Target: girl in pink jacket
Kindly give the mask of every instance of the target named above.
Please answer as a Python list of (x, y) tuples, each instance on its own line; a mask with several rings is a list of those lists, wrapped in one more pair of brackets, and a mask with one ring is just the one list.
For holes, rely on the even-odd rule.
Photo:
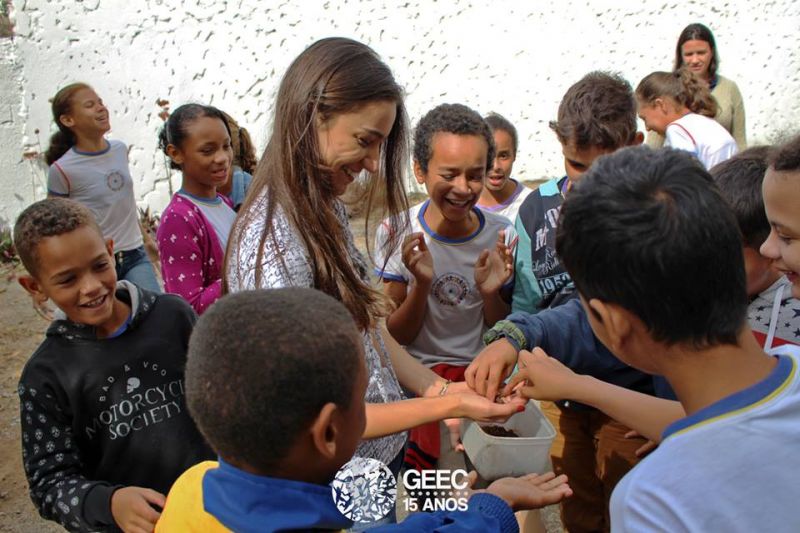
[(170, 159), (171, 167), (182, 170), (182, 184), (163, 213), (157, 235), (165, 291), (180, 295), (187, 300), (198, 314), (202, 313), (221, 295), (221, 272), (228, 236), (236, 215), (226, 197), (217, 193), (217, 188), (227, 181), (232, 161), (232, 152), (229, 128), (222, 114), (217, 108), (195, 104), (185, 104), (174, 111), (159, 134), (159, 146)]

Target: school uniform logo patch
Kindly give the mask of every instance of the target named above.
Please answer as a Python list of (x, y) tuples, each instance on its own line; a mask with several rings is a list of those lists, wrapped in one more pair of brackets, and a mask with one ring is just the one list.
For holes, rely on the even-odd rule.
[(450, 272), (436, 278), (432, 286), (432, 293), (439, 303), (444, 306), (449, 306), (453, 307), (459, 305), (467, 297), (470, 288), (467, 279), (457, 273)]
[(124, 177), (120, 172), (116, 171), (111, 171), (107, 176), (107, 184), (110, 189), (115, 192), (121, 190), (124, 186), (125, 181)]

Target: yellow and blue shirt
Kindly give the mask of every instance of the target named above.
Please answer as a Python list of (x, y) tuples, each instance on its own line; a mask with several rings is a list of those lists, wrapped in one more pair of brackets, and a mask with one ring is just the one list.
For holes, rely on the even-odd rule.
[[(175, 483), (170, 491), (163, 511), (155, 529), (156, 533), (229, 533), (266, 533), (282, 531), (303, 531), (318, 530), (339, 531), (350, 527), (352, 523), (338, 511), (329, 486), (249, 474), (221, 460), (203, 462), (187, 470)], [(401, 523), (383, 526), (370, 530), (378, 533), (433, 532), (447, 525), (447, 531), (474, 531), (508, 533), (518, 533), (518, 525), (512, 510), (502, 499), (486, 492), (471, 496), (466, 511), (443, 511), (431, 513), (414, 513)]]
[(353, 524), (339, 512), (334, 503), (330, 487), (289, 480), (249, 474), (220, 460), (203, 462), (187, 470), (175, 483), (169, 493), (165, 507), (156, 527), (156, 532), (189, 532), (218, 533), (231, 531), (261, 533), (294, 530), (341, 530), (349, 527)]

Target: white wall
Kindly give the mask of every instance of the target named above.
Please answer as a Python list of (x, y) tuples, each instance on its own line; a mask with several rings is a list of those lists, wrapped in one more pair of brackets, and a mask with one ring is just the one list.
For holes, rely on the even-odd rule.
[(800, 117), (800, 10), (794, 0), (664, 2), (660, 0), (641, 0), (629, 9), (612, 0), (569, 1), (452, 0), (448, 1), (334, 0), (325, 1), (223, 0), (15, 0), (14, 5), (15, 39), (0, 41), (0, 221), (10, 222), (26, 204), (45, 195), (45, 169), (36, 161), (23, 158), (24, 151), (44, 151), (52, 124), (48, 101), (61, 85), (80, 79), (93, 84), (112, 112), (112, 135), (131, 145), (131, 166), (140, 203), (161, 210), (168, 201), (167, 169), (156, 147), (156, 134), (161, 124), (156, 99), (168, 99), (174, 108), (188, 101), (211, 103), (230, 113), (251, 131), (260, 150), (265, 144), (276, 87), (289, 62), (309, 44), (322, 36), (349, 36), (370, 44), (386, 60), (407, 90), (412, 123), (433, 106), (442, 102), (463, 102), (482, 112), (497, 111), (511, 119), (520, 131), (520, 152), (515, 174), (521, 179), (536, 179), (561, 174), (560, 148), (548, 125), (566, 88), (592, 69), (618, 70), (634, 84), (652, 70), (670, 70), (675, 41), (681, 29), (690, 22), (704, 22), (714, 30), (721, 56), (721, 73), (737, 82), (746, 101), (749, 141), (767, 141), (780, 130), (797, 130)]

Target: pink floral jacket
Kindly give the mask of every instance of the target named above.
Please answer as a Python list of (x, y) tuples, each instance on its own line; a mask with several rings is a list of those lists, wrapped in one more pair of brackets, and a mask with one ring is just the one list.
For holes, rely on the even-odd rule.
[[(166, 291), (179, 295), (186, 299), (198, 314), (202, 314), (221, 295), (221, 279), (224, 254), (214, 228), (198, 207), (189, 199), (176, 193), (163, 213), (157, 233), (162, 275)], [(230, 201), (222, 195), (217, 195), (231, 207)]]

